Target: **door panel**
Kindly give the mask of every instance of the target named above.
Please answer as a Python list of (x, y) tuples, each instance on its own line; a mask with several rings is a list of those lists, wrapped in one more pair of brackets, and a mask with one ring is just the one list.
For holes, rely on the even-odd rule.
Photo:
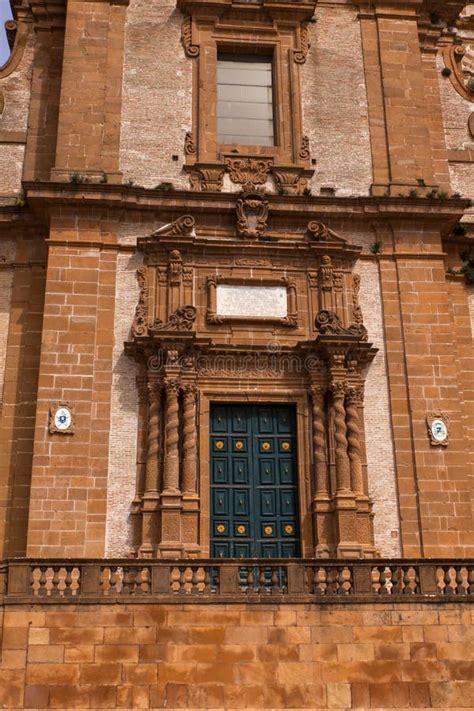
[(228, 558), (259, 557), (293, 557), (299, 555), (299, 529), (296, 472), (296, 439), (295, 414), (292, 406), (213, 405), (211, 411), (211, 556)]

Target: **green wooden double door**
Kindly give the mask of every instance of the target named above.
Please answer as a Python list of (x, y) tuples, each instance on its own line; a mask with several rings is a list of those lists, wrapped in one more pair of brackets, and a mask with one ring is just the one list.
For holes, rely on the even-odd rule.
[(296, 453), (296, 432), (294, 408), (290, 406), (270, 405), (228, 405), (214, 404), (211, 410), (211, 556), (219, 558), (283, 558), (299, 556), (299, 528)]

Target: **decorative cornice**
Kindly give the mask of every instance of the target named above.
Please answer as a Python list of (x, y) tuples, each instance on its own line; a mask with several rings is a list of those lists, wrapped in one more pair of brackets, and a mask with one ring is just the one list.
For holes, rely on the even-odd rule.
[(205, 17), (218, 17), (229, 11), (239, 11), (247, 15), (252, 14), (263, 13), (273, 19), (292, 20), (296, 22), (306, 22), (312, 19), (317, 5), (317, 0), (177, 0), (177, 7), (184, 13), (191, 15), (199, 15)]

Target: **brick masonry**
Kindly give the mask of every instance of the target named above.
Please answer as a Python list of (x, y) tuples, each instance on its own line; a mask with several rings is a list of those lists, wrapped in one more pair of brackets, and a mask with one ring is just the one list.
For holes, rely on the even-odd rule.
[(316, 13), (319, 22), (310, 25), (311, 46), (306, 63), (301, 69), (301, 81), (303, 116), (303, 133), (309, 136), (312, 156), (317, 161), (311, 187), (314, 194), (319, 194), (322, 185), (336, 188), (336, 195), (367, 195), (372, 181), (372, 170), (367, 101), (359, 23), (357, 19), (357, 11), (353, 6), (319, 6)]
[(137, 451), (138, 408), (137, 367), (135, 362), (124, 354), (123, 343), (128, 339), (133, 316), (137, 301), (137, 289), (136, 270), (142, 263), (141, 255), (132, 255), (128, 253), (118, 255), (117, 266), (117, 283), (115, 309), (115, 341), (112, 359), (112, 386), (109, 457), (107, 495), (106, 556), (125, 556), (131, 553), (131, 535), (130, 506), (135, 494)]
[[(184, 142), (186, 132), (191, 130), (192, 92), (192, 62), (186, 58), (180, 41), (182, 16), (176, 9), (176, 0), (133, 0), (127, 10), (120, 157), (120, 166), (124, 176), (124, 182), (131, 180), (140, 185), (151, 188), (164, 181), (172, 182), (176, 187), (185, 188), (190, 184), (182, 169), (184, 158)], [(172, 155), (177, 155), (179, 160), (173, 161)]]
[(361, 275), (361, 285), (359, 297), (365, 321), (369, 327), (369, 340), (380, 350), (369, 368), (365, 388), (364, 416), (366, 435), (367, 469), (370, 495), (374, 503), (374, 521), (375, 545), (381, 555), (397, 557), (401, 555), (400, 529), (393, 439), (390, 408), (381, 293), (378, 266), (375, 262), (359, 261), (354, 270)]
[(0, 707), (11, 709), (71, 708), (262, 709), (364, 709), (399, 708), (473, 709), (474, 637), (473, 614), (467, 605), (451, 603), (439, 605), (388, 602), (383, 604), (339, 605), (253, 605), (85, 605), (78, 608), (38, 604), (33, 608), (11, 605), (4, 610), (0, 680)]

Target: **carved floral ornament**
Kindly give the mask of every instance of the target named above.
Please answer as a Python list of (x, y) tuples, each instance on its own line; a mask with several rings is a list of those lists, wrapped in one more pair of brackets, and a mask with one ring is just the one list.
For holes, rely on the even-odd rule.
[(244, 190), (248, 191), (255, 190), (256, 186), (265, 185), (269, 172), (273, 165), (273, 158), (265, 159), (249, 157), (243, 158), (228, 157), (225, 160), (226, 169), (230, 176), (230, 178), (233, 183), (242, 185)]

